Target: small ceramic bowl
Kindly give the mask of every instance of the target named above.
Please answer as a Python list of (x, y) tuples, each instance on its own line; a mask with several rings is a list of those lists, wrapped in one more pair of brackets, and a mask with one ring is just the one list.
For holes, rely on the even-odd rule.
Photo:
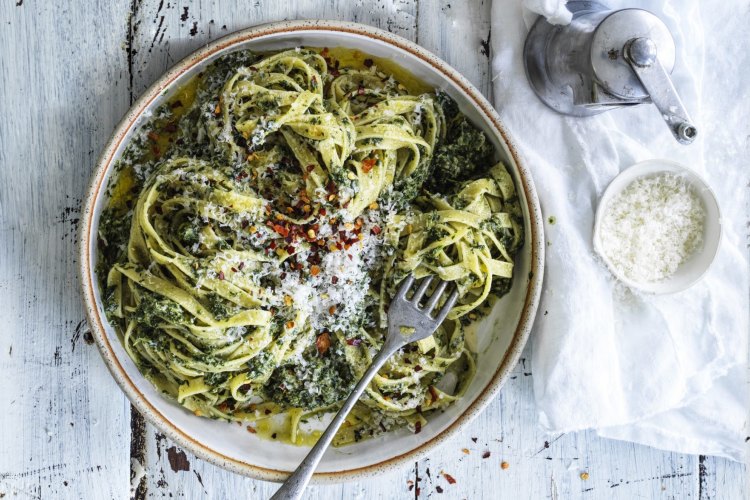
[[(626, 169), (613, 179), (600, 199), (596, 213), (593, 240), (594, 249), (604, 261), (614, 276), (630, 287), (650, 294), (668, 294), (685, 290), (697, 282), (710, 267), (718, 251), (721, 238), (721, 217), (718, 203), (713, 192), (707, 183), (689, 168), (669, 160), (655, 159), (641, 162)], [(664, 173), (679, 175), (690, 185), (701, 200), (705, 213), (703, 236), (703, 242), (684, 263), (679, 266), (674, 274), (663, 280), (652, 282), (638, 282), (627, 277), (614, 265), (604, 252), (601, 240), (601, 226), (609, 203), (628, 186), (637, 179), (659, 175)]]
[(443, 411), (433, 414), (418, 435), (403, 429), (345, 447), (328, 450), (312, 480), (317, 483), (349, 481), (378, 473), (417, 460), (456, 433), (483, 409), (497, 393), (517, 363), (532, 326), (540, 296), (544, 261), (544, 239), (540, 206), (529, 171), (521, 161), (492, 105), (463, 77), (428, 51), (405, 39), (381, 30), (355, 23), (315, 20), (311, 21), (288, 21), (259, 26), (231, 34), (200, 49), (171, 68), (140, 97), (118, 126), (100, 158), (87, 194), (81, 219), (80, 264), (82, 288), (92, 332), (101, 353), (114, 378), (139, 412), (168, 437), (200, 457), (229, 470), (256, 478), (275, 481), (283, 480), (303, 459), (309, 449), (260, 439), (240, 426), (198, 417), (164, 398), (142, 375), (123, 349), (122, 344), (103, 312), (97, 269), (97, 229), (102, 210), (107, 202), (106, 186), (113, 173), (113, 167), (128, 142), (157, 107), (168, 101), (182, 85), (222, 54), (243, 49), (266, 51), (287, 49), (299, 46), (348, 48), (373, 56), (390, 60), (430, 87), (441, 89), (455, 99), (463, 113), (488, 135), (514, 179), (525, 221), (525, 243), (517, 258), (512, 289), (474, 331), (467, 331), (467, 344), (477, 355), (477, 374), (463, 398)]

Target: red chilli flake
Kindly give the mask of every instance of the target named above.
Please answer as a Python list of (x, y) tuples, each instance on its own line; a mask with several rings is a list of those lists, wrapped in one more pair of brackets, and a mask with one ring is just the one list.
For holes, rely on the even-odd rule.
[(347, 345), (354, 346), (358, 346), (361, 344), (362, 340), (361, 338), (353, 338), (351, 339), (347, 339), (346, 341)]
[(455, 484), (456, 484), (456, 480), (449, 474), (444, 472), (442, 474), (448, 483), (452, 485)]
[(332, 276), (331, 280), (332, 284), (337, 284), (337, 283), (339, 279), (337, 276)]
[(373, 158), (367, 158), (362, 161), (362, 168), (363, 172), (368, 173), (372, 170), (375, 165), (377, 160)]
[(376, 225), (371, 228), (371, 232), (373, 235), (377, 235), (381, 233), (382, 229), (378, 226)]
[(490, 451), (486, 451), (482, 454), (482, 458), (485, 459), (489, 458), (491, 456), (491, 452)]
[(326, 209), (324, 208), (320, 208), (319, 213), (320, 215), (325, 216), (327, 213)]
[(315, 167), (315, 165), (311, 164), (309, 165), (307, 165), (306, 169), (308, 173), (313, 171)]
[(361, 85), (359, 85), (357, 91), (357, 95), (361, 96), (365, 94), (365, 88)]
[(218, 279), (220, 280), (224, 280), (225, 278), (224, 272), (222, 271), (220, 271), (218, 275)]
[(433, 403), (439, 399), (439, 397), (437, 391), (435, 387), (431, 385), (430, 387), (429, 385), (429, 390), (431, 398), (431, 403)]
[(330, 336), (328, 332), (324, 332), (316, 338), (316, 348), (318, 352), (322, 355), (326, 353), (329, 348), (331, 343), (330, 340)]
[(415, 434), (416, 434), (420, 433), (422, 429), (422, 425), (420, 421), (416, 421), (415, 424)]
[(238, 269), (241, 271), (245, 266), (245, 265), (244, 261), (243, 261), (239, 263)]
[(274, 224), (273, 227), (274, 231), (275, 231), (283, 237), (285, 237), (289, 236), (289, 231), (290, 230), (285, 227), (278, 224)]

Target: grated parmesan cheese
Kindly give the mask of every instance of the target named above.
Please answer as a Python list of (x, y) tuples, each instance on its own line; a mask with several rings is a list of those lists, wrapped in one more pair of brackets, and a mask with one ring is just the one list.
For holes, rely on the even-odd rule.
[(635, 180), (609, 202), (600, 229), (600, 240), (602, 252), (615, 268), (631, 280), (643, 282), (657, 282), (669, 277), (679, 268), (702, 243), (705, 214), (701, 200), (683, 177), (669, 173), (665, 173)]

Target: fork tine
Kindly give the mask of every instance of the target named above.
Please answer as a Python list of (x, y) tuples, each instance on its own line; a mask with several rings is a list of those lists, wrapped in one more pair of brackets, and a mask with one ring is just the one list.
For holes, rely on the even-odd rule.
[(404, 298), (406, 294), (414, 282), (414, 278), (411, 273), (406, 279), (404, 279), (399, 288), (395, 298)]
[(420, 285), (414, 294), (411, 300), (416, 304), (422, 299), (433, 279), (433, 276), (427, 276), (421, 281)]
[(458, 289), (454, 289), (450, 296), (448, 298), (445, 303), (436, 316), (435, 320), (439, 325), (444, 320), (454, 305), (458, 298)]
[(430, 314), (437, 304), (440, 298), (447, 286), (447, 282), (441, 281), (434, 290), (432, 295), (429, 300), (426, 304), (424, 310), (426, 314)]

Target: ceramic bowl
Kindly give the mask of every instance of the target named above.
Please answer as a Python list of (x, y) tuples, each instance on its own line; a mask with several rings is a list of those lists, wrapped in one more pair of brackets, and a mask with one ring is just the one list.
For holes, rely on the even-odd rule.
[(241, 49), (261, 51), (278, 50), (301, 46), (351, 48), (373, 56), (390, 59), (430, 86), (444, 90), (457, 101), (462, 111), (491, 138), (514, 178), (525, 218), (525, 244), (518, 255), (512, 291), (500, 301), (490, 316), (468, 335), (468, 341), (478, 356), (478, 373), (464, 397), (444, 412), (432, 415), (419, 434), (401, 430), (343, 448), (328, 450), (313, 479), (317, 483), (346, 481), (372, 475), (419, 459), (458, 431), (480, 412), (495, 396), (517, 362), (533, 323), (541, 291), (544, 255), (541, 211), (530, 173), (523, 164), (491, 104), (463, 77), (444, 62), (410, 41), (375, 28), (353, 23), (325, 21), (291, 21), (260, 26), (233, 33), (193, 53), (168, 71), (143, 94), (124, 117), (101, 155), (85, 200), (80, 239), (80, 267), (84, 297), (93, 336), (111, 373), (134, 406), (159, 430), (199, 457), (235, 472), (266, 480), (281, 481), (295, 468), (307, 452), (306, 448), (262, 440), (246, 431), (245, 427), (198, 417), (162, 397), (140, 373), (123, 348), (120, 340), (103, 313), (99, 284), (95, 275), (97, 230), (101, 212), (107, 201), (105, 191), (116, 161), (130, 138), (146, 120), (151, 111), (170, 98), (179, 87), (221, 55)]
[[(594, 248), (616, 278), (632, 288), (651, 294), (665, 294), (674, 293), (687, 289), (698, 281), (707, 271), (713, 262), (718, 250), (721, 238), (721, 217), (718, 203), (713, 192), (707, 183), (693, 171), (686, 167), (670, 160), (655, 159), (639, 163), (626, 169), (613, 179), (600, 199), (596, 214), (593, 241)], [(630, 279), (619, 270), (604, 253), (601, 238), (601, 225), (609, 203), (634, 181), (641, 178), (654, 176), (667, 173), (681, 176), (699, 197), (705, 211), (703, 243), (686, 261), (679, 266), (674, 274), (663, 280), (655, 282), (641, 282)]]

